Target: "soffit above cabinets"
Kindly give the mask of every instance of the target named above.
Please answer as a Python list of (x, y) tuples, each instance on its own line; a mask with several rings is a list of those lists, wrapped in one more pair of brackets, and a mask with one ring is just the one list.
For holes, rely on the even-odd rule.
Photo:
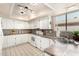
[[(0, 16), (11, 18), (19, 20), (29, 21), (34, 19), (35, 18), (42, 17), (40, 16), (52, 15), (52, 16), (60, 14), (66, 12), (66, 8), (68, 8), (74, 6), (74, 7), (69, 9), (68, 11), (79, 9), (78, 5), (79, 7), (79, 4), (69, 3), (0, 3)], [(22, 14), (21, 11), (25, 12)], [(28, 7), (28, 11), (27, 9)], [(19, 5), (19, 6), (18, 7), (18, 5)], [(26, 7), (26, 8), (25, 9), (25, 7)], [(32, 10), (32, 11), (31, 12), (31, 10)]]

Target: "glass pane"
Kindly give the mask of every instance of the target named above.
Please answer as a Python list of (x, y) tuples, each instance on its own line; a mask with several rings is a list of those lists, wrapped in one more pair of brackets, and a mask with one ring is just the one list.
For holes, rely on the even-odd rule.
[[(78, 10), (73, 12), (67, 13), (67, 24), (68, 22), (67, 26), (67, 30), (70, 31), (79, 30), (77, 27), (79, 27), (77, 23), (76, 25), (75, 23), (77, 22), (78, 23), (79, 19), (78, 20), (79, 16), (79, 11)], [(57, 16), (56, 17), (56, 24), (58, 24), (62, 26), (57, 26), (60, 27), (59, 29), (62, 31), (65, 30), (65, 19), (66, 19), (65, 14)], [(62, 27), (63, 25), (64, 29), (62, 29)], [(69, 24), (70, 24), (70, 25), (69, 26)]]
[(63, 23), (65, 23), (65, 13), (64, 15), (56, 16), (56, 24)]
[(76, 12), (68, 13), (67, 18), (69, 20), (76, 19), (74, 18), (79, 18), (79, 11), (74, 11)]

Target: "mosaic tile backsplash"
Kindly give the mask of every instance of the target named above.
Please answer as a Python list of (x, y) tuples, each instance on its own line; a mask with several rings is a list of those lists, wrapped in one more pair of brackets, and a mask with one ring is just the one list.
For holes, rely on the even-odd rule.
[(4, 36), (11, 35), (24, 34), (30, 33), (33, 32), (29, 29), (3, 29), (3, 32)]

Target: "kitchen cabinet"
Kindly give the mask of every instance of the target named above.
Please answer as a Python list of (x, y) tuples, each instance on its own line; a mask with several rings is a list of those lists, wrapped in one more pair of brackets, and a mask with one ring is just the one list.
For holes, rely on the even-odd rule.
[(14, 29), (15, 28), (15, 24), (14, 20), (6, 19), (7, 18), (2, 18), (1, 23), (2, 29)]
[(24, 29), (30, 29), (30, 24), (28, 22), (24, 22)]
[(14, 36), (16, 37), (15, 40), (16, 45), (21, 44), (23, 39), (22, 40), (22, 36), (20, 35), (16, 35), (18, 36)]
[(34, 29), (34, 21), (30, 21), (29, 23), (30, 27), (30, 29)]
[(21, 35), (17, 35), (15, 39), (16, 43), (16, 45), (28, 42), (29, 36), (29, 34), (25, 34)]
[(31, 34), (31, 39), (28, 40), (29, 43), (36, 47), (36, 36), (35, 36)]
[(42, 17), (44, 18), (40, 18), (40, 29), (50, 29), (51, 24), (50, 23), (50, 18), (48, 17)]
[(2, 47), (5, 48), (15, 45), (15, 37), (13, 36), (4, 36), (3, 41)]
[(39, 36), (35, 35), (32, 35), (33, 38), (34, 36), (34, 42), (31, 38), (30, 42), (32, 45), (40, 49), (40, 50), (44, 50), (45, 49), (54, 43), (53, 42), (51, 39), (50, 39)]
[(2, 47), (5, 48), (18, 45), (19, 44), (25, 43), (28, 42), (29, 38), (30, 40), (30, 34), (24, 34), (20, 35), (16, 35), (4, 36)]
[(5, 18), (2, 18), (1, 23), (2, 29), (29, 29), (30, 27), (29, 28), (29, 23), (27, 22), (22, 21), (18, 20), (9, 19)]
[(15, 28), (16, 29), (29, 29), (29, 23), (28, 22), (20, 21), (15, 21), (15, 26), (14, 24)]
[(8, 36), (7, 39), (7, 47), (13, 46), (16, 45), (16, 37), (14, 36)]
[(31, 27), (33, 29), (38, 29), (36, 28), (43, 29), (51, 29), (51, 15), (50, 17), (48, 16), (47, 16), (45, 17), (38, 18), (33, 21), (30, 21)]
[(34, 46), (40, 49), (41, 49), (41, 41), (40, 36), (34, 35), (32, 35), (31, 40), (29, 42)]
[(37, 48), (41, 49), (41, 40), (39, 36), (34, 36), (35, 38), (35, 43)]
[(35, 28), (40, 28), (40, 20), (38, 18), (35, 23)]
[(41, 36), (41, 50), (43, 50), (49, 47), (49, 39), (47, 38), (42, 38)]
[(38, 19), (33, 20), (35, 21), (30, 21), (29, 23), (31, 27), (31, 29), (35, 29), (40, 28), (40, 20)]
[(4, 37), (2, 41), (3, 43), (2, 44), (2, 48), (6, 48), (7, 46), (7, 39), (6, 41)]

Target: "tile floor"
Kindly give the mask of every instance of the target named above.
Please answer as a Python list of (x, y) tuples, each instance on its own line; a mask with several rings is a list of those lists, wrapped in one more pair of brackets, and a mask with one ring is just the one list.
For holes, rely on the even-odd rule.
[(25, 43), (23, 44), (17, 45), (15, 46), (2, 49), (2, 55), (5, 56), (46, 56), (47, 54), (47, 56), (49, 55), (39, 49), (37, 48), (36, 48), (29, 43)]

